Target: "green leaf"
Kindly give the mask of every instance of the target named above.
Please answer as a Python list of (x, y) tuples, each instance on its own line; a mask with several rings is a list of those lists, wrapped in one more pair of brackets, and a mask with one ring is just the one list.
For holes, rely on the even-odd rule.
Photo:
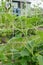
[(37, 60), (38, 58), (39, 65), (43, 65), (43, 56), (39, 55), (38, 54)]
[(21, 61), (21, 65), (27, 65), (27, 63), (26, 59), (22, 58)]
[(29, 53), (27, 49), (25, 49), (20, 52), (20, 53), (22, 57), (27, 56), (29, 56)]

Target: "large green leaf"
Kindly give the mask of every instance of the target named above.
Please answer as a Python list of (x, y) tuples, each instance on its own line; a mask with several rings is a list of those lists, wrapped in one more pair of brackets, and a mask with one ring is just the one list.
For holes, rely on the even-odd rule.
[(39, 55), (38, 54), (37, 60), (38, 58), (39, 65), (43, 65), (43, 56)]

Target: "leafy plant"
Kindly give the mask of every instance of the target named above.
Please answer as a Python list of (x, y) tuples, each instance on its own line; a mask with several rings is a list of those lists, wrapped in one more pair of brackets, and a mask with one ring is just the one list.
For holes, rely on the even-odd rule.
[(3, 13), (5, 14), (0, 14), (0, 63), (3, 65), (43, 65), (43, 29), (41, 30), (37, 27), (40, 27), (41, 24), (43, 27), (43, 20), (41, 16), (38, 17), (37, 15), (37, 17), (33, 16), (30, 18), (28, 18), (24, 16), (18, 16), (18, 17), (14, 15), (7, 13)]

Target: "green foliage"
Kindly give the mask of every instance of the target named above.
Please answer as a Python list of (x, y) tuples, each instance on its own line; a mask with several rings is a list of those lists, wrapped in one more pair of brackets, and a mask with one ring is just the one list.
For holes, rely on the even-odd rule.
[(0, 14), (0, 61), (2, 64), (3, 65), (43, 65), (43, 30), (39, 31), (41, 30), (37, 28), (41, 25), (43, 26), (43, 22), (42, 24), (43, 20), (42, 17), (38, 16), (40, 17), (36, 16), (38, 17), (33, 16), (30, 18), (25, 17), (21, 16), (18, 16), (18, 17), (8, 13), (3, 13), (5, 14)]

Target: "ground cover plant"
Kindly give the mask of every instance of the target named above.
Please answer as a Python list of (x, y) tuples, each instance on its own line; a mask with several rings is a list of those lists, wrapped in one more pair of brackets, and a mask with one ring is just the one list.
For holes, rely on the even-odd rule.
[(21, 16), (22, 17), (18, 16), (18, 17), (14, 15), (7, 13), (2, 13), (4, 14), (0, 14), (0, 65), (43, 65), (43, 19), (42, 15), (38, 16), (34, 16), (27, 18), (29, 17)]

